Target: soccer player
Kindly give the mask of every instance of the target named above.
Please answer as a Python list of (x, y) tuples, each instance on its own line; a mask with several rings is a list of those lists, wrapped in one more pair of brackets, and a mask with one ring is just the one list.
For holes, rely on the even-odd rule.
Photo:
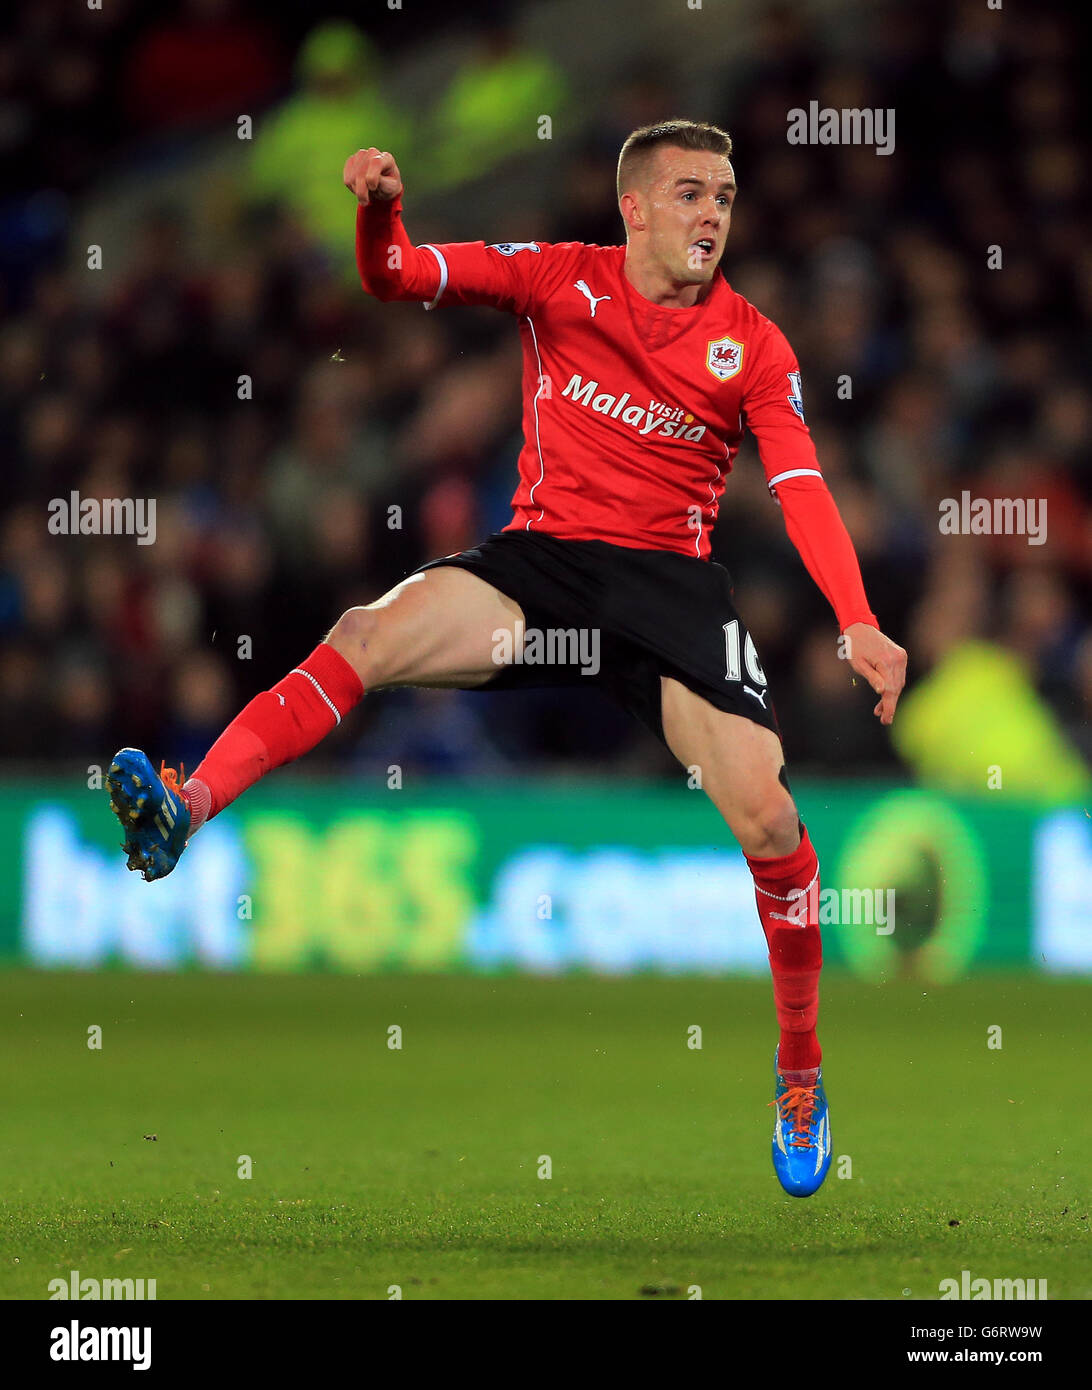
[[(745, 427), (755, 435), (770, 491), (807, 569), (832, 605), (851, 665), (879, 696), (873, 713), (890, 725), (904, 680), (907, 653), (881, 633), (867, 601), (855, 552), (822, 476), (804, 417), (799, 366), (783, 334), (718, 274), (736, 193), (730, 136), (710, 124), (670, 121), (633, 131), (621, 149), (616, 184), (627, 244), (472, 243), (413, 246), (402, 224), (402, 181), (393, 155), (371, 146), (347, 159), (343, 181), (356, 198), (356, 259), (364, 290), (381, 300), (421, 301), (425, 306), (490, 305), (516, 315), (523, 346), (524, 438), (511, 524), (472, 549), (426, 564), (377, 601), (345, 612), (314, 651), (273, 688), (257, 695), (228, 726), (187, 782), (135, 749), (119, 751), (108, 774), (111, 803), (125, 830), (128, 866), (152, 880), (171, 872), (191, 835), (263, 775), (311, 750), (369, 692), (403, 685), (495, 689), (597, 682), (660, 738), (685, 767), (699, 766), (702, 784), (746, 855), (769, 951), (776, 1014), (774, 1170), (787, 1193), (807, 1197), (820, 1186), (830, 1166), (831, 1138), (816, 1030), (821, 959), (818, 861), (790, 794), (776, 718), (758, 651), (735, 608), (729, 573), (709, 559), (711, 529)], [(573, 649), (555, 666), (519, 660), (530, 633), (596, 633), (599, 670), (589, 679)]]

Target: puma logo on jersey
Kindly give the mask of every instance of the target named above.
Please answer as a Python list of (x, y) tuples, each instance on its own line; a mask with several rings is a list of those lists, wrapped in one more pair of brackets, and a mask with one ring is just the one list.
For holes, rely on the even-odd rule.
[(590, 317), (594, 319), (598, 303), (611, 299), (611, 295), (595, 297), (585, 280), (580, 280), (575, 283), (573, 287), (577, 289), (589, 300), (590, 306)]
[(766, 710), (765, 699), (767, 692), (765, 690), (760, 693), (752, 688), (748, 685), (744, 684), (742, 688), (747, 693), (753, 696), (760, 704)]

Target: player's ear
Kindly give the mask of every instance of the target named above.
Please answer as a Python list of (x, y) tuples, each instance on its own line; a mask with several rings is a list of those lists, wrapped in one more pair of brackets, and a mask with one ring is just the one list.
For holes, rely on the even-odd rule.
[(622, 193), (619, 203), (620, 212), (627, 229), (635, 231), (643, 230), (645, 226), (645, 221), (640, 203), (636, 195), (631, 192)]

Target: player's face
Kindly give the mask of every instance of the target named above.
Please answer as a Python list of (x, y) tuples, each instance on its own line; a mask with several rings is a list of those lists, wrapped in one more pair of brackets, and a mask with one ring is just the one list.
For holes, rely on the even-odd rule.
[(736, 188), (732, 165), (727, 157), (712, 152), (692, 151), (668, 146), (659, 148), (652, 164), (643, 209), (651, 254), (676, 283), (703, 284), (711, 281), (724, 250)]

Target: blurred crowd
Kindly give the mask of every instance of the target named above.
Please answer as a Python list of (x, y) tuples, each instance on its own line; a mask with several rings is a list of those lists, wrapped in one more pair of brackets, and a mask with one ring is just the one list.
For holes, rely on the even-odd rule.
[[(403, 151), (408, 231), (414, 239), (622, 240), (612, 183), (619, 144), (636, 124), (677, 114), (716, 121), (732, 132), (740, 194), (723, 268), (729, 282), (783, 328), (801, 359), (806, 410), (825, 473), (857, 546), (874, 612), (911, 654), (905, 735), (893, 739), (870, 715), (874, 700), (838, 658), (834, 618), (793, 552), (750, 446), (729, 480), (714, 543), (767, 668), (792, 767), (839, 774), (907, 767), (942, 781), (998, 693), (998, 662), (1036, 721), (996, 734), (1011, 767), (1042, 768), (1046, 745), (1077, 788), (1092, 757), (1092, 396), (1089, 385), (1092, 266), (1081, 145), (1087, 138), (1074, 21), (1045, 10), (1019, 17), (978, 4), (864, 6), (857, 45), (833, 47), (798, 5), (765, 8), (747, 50), (731, 55), (712, 102), (673, 61), (619, 73), (590, 96), (559, 59), (528, 44), (495, 6), (466, 7), (449, 71), (429, 107), (402, 102), (388, 74), (421, 32), (383, 19), (367, 32), (312, 5), (278, 22), (237, 0), (191, 0), (153, 12), (118, 3), (109, 19), (45, 0), (3, 20), (0, 42), (0, 388), (0, 758), (101, 761), (129, 743), (191, 768), (236, 709), (306, 655), (345, 607), (374, 600), (422, 561), (464, 547), (506, 523), (520, 441), (519, 345), (514, 326), (500, 314), (375, 304), (353, 283), (353, 200), (339, 185), (340, 161), (365, 142)], [(542, 768), (668, 773), (668, 755), (594, 692), (517, 696), (402, 691), (370, 699), (311, 760), (380, 777), (388, 766), (474, 775)], [(128, 230), (121, 269), (103, 295), (70, 242), (81, 210), (106, 180), (149, 158), (185, 169), (211, 132), (247, 111), (255, 120), (253, 148), (210, 255), (200, 200), (155, 200)], [(823, 106), (894, 108), (896, 151), (788, 145), (786, 113), (815, 99)], [(155, 497), (157, 541), (48, 534), (46, 504), (74, 490), (83, 498)], [(1047, 498), (1049, 540), (940, 534), (938, 504), (967, 490), (974, 497)], [(481, 200), (489, 225), (467, 229), (467, 198), (486, 183), (503, 201)], [(548, 159), (534, 122), (545, 111), (555, 120)]]

